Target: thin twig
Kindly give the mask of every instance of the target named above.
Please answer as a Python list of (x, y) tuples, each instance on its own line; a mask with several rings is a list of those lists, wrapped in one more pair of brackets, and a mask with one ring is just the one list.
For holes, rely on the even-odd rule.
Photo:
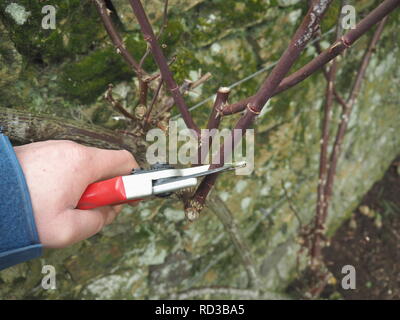
[[(346, 108), (346, 102), (344, 98), (338, 93), (334, 82), (333, 84), (332, 82), (333, 88), (332, 88), (334, 96), (336, 100), (342, 107), (342, 108)], [(321, 69), (326, 81), (329, 81), (329, 73), (327, 70), (326, 66), (323, 66)], [(315, 47), (319, 55), (320, 54), (322, 53), (322, 50), (319, 41), (316, 41), (315, 43)]]
[[(320, 245), (321, 235), (324, 233), (322, 219), (324, 209), (326, 205), (325, 194), (325, 188), (329, 166), (328, 159), (328, 149), (330, 138), (330, 127), (332, 120), (334, 92), (334, 86), (337, 70), (337, 58), (333, 59), (327, 76), (326, 97), (324, 107), (324, 114), (322, 124), (322, 133), (320, 143), (319, 180), (318, 178), (317, 197), (317, 201), (315, 219), (314, 240), (310, 249), (311, 261), (311, 266), (316, 266), (320, 256)], [(340, 13), (338, 18), (336, 30), (336, 42), (342, 35), (342, 31), (341, 22), (342, 14)]]
[(190, 84), (190, 86), (189, 90), (192, 90), (196, 88), (207, 81), (208, 80), (212, 77), (212, 74), (209, 72), (208, 72), (202, 76), (198, 79), (194, 81)]
[[(332, 151), (329, 160), (329, 168), (326, 162), (327, 170), (323, 176), (320, 168), (320, 172), (318, 192), (317, 209), (315, 220), (315, 226), (312, 243), (311, 244), (311, 266), (314, 268), (319, 265), (321, 257), (321, 252), (322, 246), (321, 241), (324, 235), (326, 221), (329, 211), (330, 200), (332, 196), (334, 181), (338, 159), (341, 152), (341, 147), (347, 128), (352, 109), (356, 99), (359, 93), (364, 76), (371, 57), (382, 33), (387, 17), (385, 17), (380, 23), (371, 40), (365, 52), (353, 86), (348, 98), (342, 110), (341, 117)], [(323, 145), (327, 150), (328, 141), (323, 139)]]
[(282, 188), (284, 191), (285, 196), (287, 201), (289, 205), (289, 207), (295, 216), (299, 223), (299, 229), (302, 230), (303, 228), (303, 226), (302, 221), (298, 212), (294, 206), (290, 197), (289, 196), (288, 191), (285, 185), (284, 180), (281, 180), (281, 184)]
[[(347, 108), (347, 103), (341, 95), (337, 91), (335, 84), (333, 82), (333, 88), (332, 88), (334, 96), (336, 100), (341, 106), (343, 109)], [(328, 73), (324, 67), (322, 70), (322, 72), (326, 80), (328, 81), (329, 77), (329, 71)]]
[(121, 104), (119, 101), (115, 100), (112, 94), (113, 86), (112, 84), (109, 84), (108, 88), (104, 96), (105, 99), (119, 112), (124, 116), (134, 121), (136, 121), (137, 120), (134, 115), (133, 115), (126, 110)]
[[(329, 202), (332, 195), (332, 191), (337, 164), (339, 158), (344, 136), (346, 132), (350, 116), (356, 99), (358, 95), (368, 66), (372, 55), (374, 52), (376, 45), (380, 38), (387, 20), (386, 16), (380, 23), (372, 38), (372, 39), (365, 53), (358, 72), (355, 81), (346, 103), (348, 107), (342, 112), (341, 119), (330, 158), (330, 168), (328, 174), (325, 193), (326, 201)], [(328, 206), (325, 206), (323, 219), (326, 220), (328, 212)]]
[(113, 43), (117, 50), (117, 54), (118, 52), (132, 68), (135, 71), (139, 78), (146, 76), (146, 72), (139, 65), (127, 49), (121, 37), (116, 30), (116, 29), (110, 18), (111, 11), (108, 10), (105, 4), (104, 0), (91, 0), (93, 1), (101, 19), (108, 34)]
[(193, 130), (198, 138), (200, 135), (200, 130), (193, 120), (177, 84), (176, 83), (171, 72), (167, 61), (157, 40), (152, 27), (143, 8), (142, 4), (140, 0), (130, 0), (130, 4), (139, 23), (145, 40), (149, 43), (152, 54), (160, 70), (163, 79), (181, 113), (187, 127)]
[(150, 105), (147, 111), (146, 115), (144, 119), (144, 125), (146, 126), (150, 121), (150, 116), (156, 101), (158, 97), (163, 84), (163, 80), (161, 79), (159, 82), (159, 83), (154, 94)]
[[(168, 23), (168, 0), (165, 0), (164, 5), (163, 18), (162, 25), (156, 38), (157, 38), (158, 41)], [(142, 67), (144, 63), (145, 60), (150, 53), (151, 52), (150, 47), (149, 45), (148, 45), (145, 53), (141, 59), (139, 63), (139, 66)]]

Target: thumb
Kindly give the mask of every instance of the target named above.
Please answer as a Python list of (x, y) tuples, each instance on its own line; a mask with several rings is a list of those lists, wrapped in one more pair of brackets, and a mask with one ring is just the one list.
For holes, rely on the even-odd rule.
[(117, 176), (124, 175), (128, 175), (135, 168), (139, 167), (133, 155), (129, 152), (125, 150), (107, 150), (95, 148), (88, 148), (88, 152), (90, 153), (89, 160), (87, 167), (89, 172), (90, 180), (92, 180), (87, 183), (109, 179)]

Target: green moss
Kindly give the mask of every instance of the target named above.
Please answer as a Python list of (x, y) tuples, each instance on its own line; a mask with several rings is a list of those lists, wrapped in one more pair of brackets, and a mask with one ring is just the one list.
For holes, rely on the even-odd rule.
[(66, 65), (62, 70), (62, 75), (59, 86), (64, 94), (69, 98), (78, 100), (83, 103), (93, 102), (107, 87), (107, 85), (116, 81), (127, 80), (131, 78), (133, 73), (119, 55), (115, 51), (113, 47), (108, 47), (108, 48), (96, 51), (88, 55), (75, 63)]
[[(116, 51), (112, 44), (108, 44), (106, 48), (99, 49), (87, 55), (76, 62), (71, 63), (63, 67), (61, 71), (62, 75), (60, 85), (61, 90), (65, 96), (71, 99), (76, 99), (83, 103), (89, 103), (94, 101), (106, 88), (108, 84), (131, 79), (135, 74)], [(165, 31), (167, 41), (165, 43), (164, 53), (167, 57), (172, 50), (172, 48), (177, 51), (177, 60), (173, 66), (173, 70), (177, 71), (176, 78), (179, 83), (187, 76), (187, 65), (194, 64), (193, 57), (190, 56), (190, 52), (182, 48), (173, 46), (179, 41), (181, 27), (178, 21), (171, 21)], [(138, 62), (147, 49), (147, 44), (139, 34), (129, 34), (124, 40), (127, 49)], [(150, 55), (145, 61), (143, 67), (150, 73), (156, 71), (156, 65)], [(167, 35), (171, 35), (170, 39)]]
[(321, 23), (321, 27), (322, 33), (323, 33), (327, 31), (336, 26), (340, 12), (341, 6), (341, 1), (333, 1), (326, 13)]
[(167, 26), (166, 26), (160, 39), (160, 43), (167, 45), (168, 50), (170, 50), (166, 52), (171, 52), (171, 46), (179, 42), (183, 34), (184, 27), (182, 23), (181, 18), (173, 18), (168, 21)]
[[(85, 53), (92, 48), (102, 30), (99, 23), (97, 15), (90, 1), (71, 0), (67, 1), (61, 1), (56, 4), (52, 1), (42, 1), (18, 0), (13, 2), (9, 1), (3, 1), (0, 5), (0, 18), (10, 33), (10, 36), (18, 51), (29, 61), (39, 63), (47, 63), (60, 62), (64, 57), (72, 56), (77, 53)], [(48, 30), (41, 28), (42, 20), (45, 15), (40, 12), (45, 5), (53, 5), (56, 9), (56, 30)], [(20, 7), (30, 14), (24, 23), (18, 23), (12, 15), (7, 13), (6, 9), (10, 4), (16, 2)]]
[[(99, 20), (97, 13), (90, 1), (89, 2), (79, 1), (79, 5), (69, 10), (69, 14), (65, 22), (68, 33), (65, 37), (65, 44), (68, 50), (72, 54), (84, 54), (91, 50), (91, 48), (95, 46), (100, 39), (100, 36), (104, 35), (103, 27)], [(81, 16), (85, 17), (83, 20)]]
[(201, 67), (201, 65), (193, 52), (183, 47), (180, 47), (175, 61), (171, 68), (174, 74), (175, 79), (178, 83), (182, 83), (184, 80), (189, 78), (189, 72), (192, 70), (196, 70)]

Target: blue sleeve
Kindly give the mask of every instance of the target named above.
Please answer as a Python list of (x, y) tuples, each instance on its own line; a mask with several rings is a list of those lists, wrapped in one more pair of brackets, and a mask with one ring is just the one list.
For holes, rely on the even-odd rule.
[(7, 268), (14, 265), (37, 257), (42, 254), (42, 246), (40, 243), (34, 219), (32, 206), (28, 189), (22, 169), (15, 154), (14, 150), (8, 138), (0, 132), (0, 270)]

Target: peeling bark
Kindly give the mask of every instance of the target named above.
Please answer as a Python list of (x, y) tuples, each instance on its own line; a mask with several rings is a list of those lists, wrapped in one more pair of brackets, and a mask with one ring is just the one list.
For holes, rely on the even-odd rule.
[(38, 115), (24, 111), (6, 108), (0, 108), (0, 125), (3, 131), (8, 135), (10, 139), (18, 143), (23, 144), (39, 141), (52, 140), (71, 140), (89, 146), (107, 149), (125, 149), (134, 154), (139, 163), (145, 164), (144, 142), (141, 138), (112, 131), (101, 127), (72, 120), (67, 120), (46, 115)]

